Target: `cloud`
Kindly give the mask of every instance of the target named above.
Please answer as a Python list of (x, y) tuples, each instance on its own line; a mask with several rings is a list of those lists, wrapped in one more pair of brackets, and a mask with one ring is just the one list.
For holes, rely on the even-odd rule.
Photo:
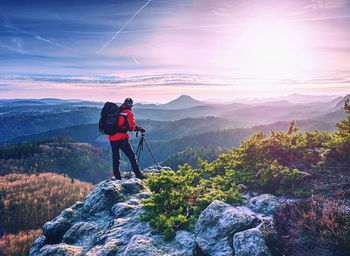
[(122, 76), (108, 75), (110, 76), (61, 76), (39, 75), (8, 75), (0, 76), (0, 83), (9, 84), (24, 85), (28, 87), (38, 88), (42, 87), (46, 88), (50, 88), (51, 86), (65, 88), (70, 88), (113, 89), (129, 88), (176, 87), (200, 88), (201, 87), (210, 88), (240, 86), (246, 86), (273, 85), (281, 85), (285, 84), (299, 86), (306, 86), (315, 84), (320, 85), (341, 85), (348, 85), (350, 82), (349, 76), (350, 70), (341, 73), (333, 74), (328, 74), (323, 77), (299, 79), (254, 79), (242, 77), (223, 77), (202, 75), (178, 73), (144, 75)]
[(0, 75), (0, 98), (27, 97), (41, 98), (45, 97), (72, 98), (76, 98), (96, 100), (113, 100), (114, 97), (133, 97), (146, 101), (162, 99), (170, 99), (180, 94), (188, 94), (195, 95), (199, 97), (210, 98), (221, 97), (225, 98), (232, 97), (251, 97), (255, 95), (259, 97), (268, 96), (272, 93), (281, 94), (307, 91), (320, 93), (329, 92), (341, 94), (345, 94), (350, 88), (350, 69), (344, 72), (335, 74), (330, 73), (318, 78), (290, 79), (251, 79), (243, 77), (224, 77), (178, 73), (171, 73), (143, 75), (130, 75), (114, 74), (102, 76), (61, 76), (35, 74), (29, 75), (22, 74), (14, 75)]
[(309, 5), (308, 5), (303, 8), (310, 9), (335, 9), (342, 8), (350, 3), (350, 1), (348, 0), (311, 0)]
[(24, 52), (22, 48), (14, 47), (10, 46), (0, 43), (0, 47), (4, 48), (11, 51), (19, 53), (24, 54)]
[(14, 45), (19, 49), (23, 50), (23, 42), (22, 38), (18, 37), (13, 37), (12, 40), (11, 40)]
[(78, 77), (61, 76), (27, 75), (8, 75), (0, 77), (0, 82), (3, 82), (15, 84), (21, 84), (36, 87), (50, 87), (50, 85), (70, 87), (91, 88), (104, 88), (108, 89), (129, 88), (141, 88), (178, 86), (191, 87), (195, 86), (199, 87), (203, 86), (207, 87), (218, 86), (227, 86), (231, 85), (231, 81), (212, 77), (208, 77), (192, 74), (153, 74), (155, 75), (127, 76), (114, 76), (88, 77), (84, 76)]
[(305, 22), (320, 21), (337, 20), (345, 19), (349, 19), (350, 17), (350, 15), (343, 15), (341, 16), (329, 16), (323, 17), (311, 18), (307, 18), (295, 20), (289, 20), (289, 22)]
[(17, 91), (21, 89), (20, 86), (17, 86), (10, 83), (1, 83), (0, 81), (0, 92), (8, 92)]

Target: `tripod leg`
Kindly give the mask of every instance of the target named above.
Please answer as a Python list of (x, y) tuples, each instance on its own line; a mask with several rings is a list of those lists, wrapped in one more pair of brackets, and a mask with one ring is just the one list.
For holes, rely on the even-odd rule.
[(144, 140), (149, 152), (150, 153), (152, 158), (156, 165), (158, 170), (161, 171), (160, 167), (154, 156), (151, 151), (146, 139), (144, 137)]
[(141, 153), (143, 150), (143, 138), (141, 138), (140, 143), (139, 141), (138, 147), (136, 151), (137, 160), (139, 161)]

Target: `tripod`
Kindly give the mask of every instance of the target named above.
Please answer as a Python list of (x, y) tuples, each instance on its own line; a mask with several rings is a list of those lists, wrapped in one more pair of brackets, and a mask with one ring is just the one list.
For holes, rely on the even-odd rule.
[[(146, 145), (149, 152), (159, 171), (161, 170), (159, 165), (151, 151), (149, 146), (145, 137), (145, 133), (143, 132), (141, 132), (141, 138), (136, 151), (137, 160), (139, 161), (142, 150), (143, 152), (144, 141)], [(136, 136), (137, 138), (138, 133), (137, 131)]]

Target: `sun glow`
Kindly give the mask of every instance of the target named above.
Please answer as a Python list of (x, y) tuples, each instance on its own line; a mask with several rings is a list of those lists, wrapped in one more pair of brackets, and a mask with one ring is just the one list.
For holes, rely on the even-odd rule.
[(309, 63), (307, 56), (305, 44), (306, 39), (301, 30), (299, 30), (290, 23), (282, 22), (279, 20), (260, 20), (257, 22), (245, 25), (241, 34), (234, 38), (234, 57), (231, 61), (239, 62), (237, 69), (241, 75), (253, 78), (288, 79), (300, 77)]

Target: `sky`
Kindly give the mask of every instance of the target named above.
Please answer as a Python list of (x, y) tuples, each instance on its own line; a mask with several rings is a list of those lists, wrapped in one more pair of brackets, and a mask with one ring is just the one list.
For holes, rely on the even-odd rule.
[(220, 99), (227, 100), (244, 97), (270, 97), (295, 93), (319, 95), (344, 95), (350, 93), (350, 0), (175, 0), (59, 0), (0, 0), (0, 98), (51, 98), (101, 100), (119, 100), (126, 97), (131, 97), (140, 102), (165, 102), (185, 93), (199, 99)]

